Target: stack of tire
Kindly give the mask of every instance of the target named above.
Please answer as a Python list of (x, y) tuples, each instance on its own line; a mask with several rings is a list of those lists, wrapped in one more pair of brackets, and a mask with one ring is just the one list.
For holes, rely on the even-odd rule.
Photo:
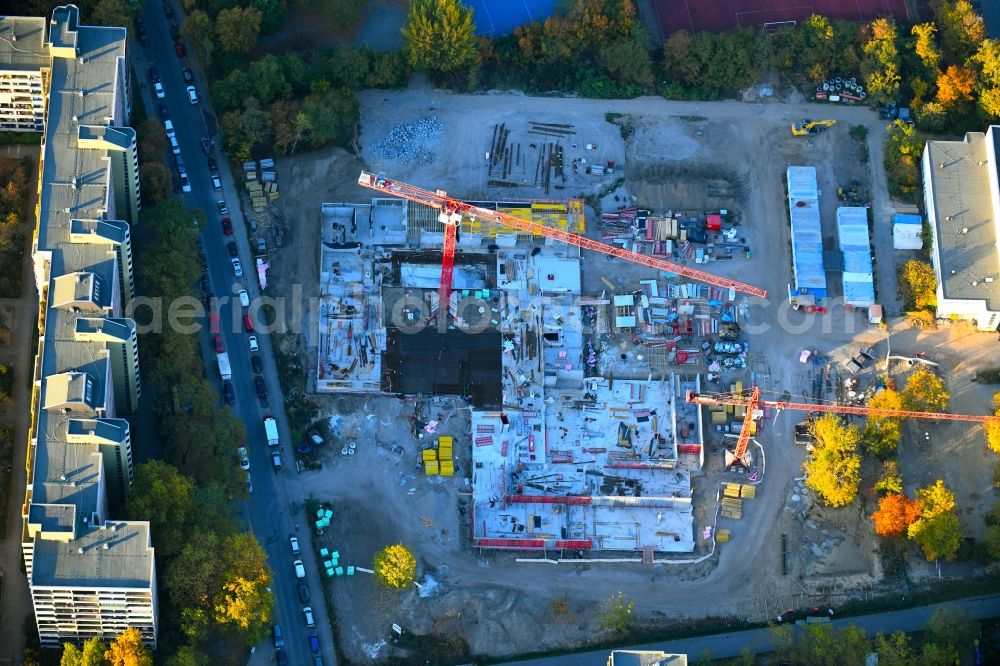
[(862, 85), (858, 83), (855, 77), (847, 79), (838, 76), (830, 79), (817, 86), (815, 95), (817, 100), (825, 100), (833, 102), (842, 102), (850, 104), (854, 104), (862, 102), (868, 96)]

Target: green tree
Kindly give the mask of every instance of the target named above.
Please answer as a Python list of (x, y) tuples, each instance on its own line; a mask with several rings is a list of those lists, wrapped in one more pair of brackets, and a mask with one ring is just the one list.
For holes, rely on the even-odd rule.
[(181, 27), (181, 36), (193, 49), (199, 60), (207, 67), (211, 65), (216, 42), (213, 21), (205, 11), (198, 9), (189, 14), (185, 19)]
[(287, 5), (285, 0), (251, 0), (250, 6), (260, 12), (261, 16), (261, 22), (260, 29), (263, 34), (272, 34), (276, 32), (281, 28), (285, 21), (287, 16)]
[(452, 77), (459, 72), (467, 72), (477, 65), (477, 52), (471, 9), (458, 0), (412, 0), (406, 22), (402, 30), (410, 62), (415, 68), (424, 70), (437, 77)]
[(868, 96), (874, 101), (885, 104), (894, 100), (898, 97), (901, 80), (900, 71), (900, 60), (898, 50), (898, 32), (894, 21), (890, 16), (876, 19), (863, 28), (864, 40), (862, 51), (865, 57), (862, 62), (862, 73), (866, 77)]
[(135, 6), (123, 0), (98, 0), (90, 13), (88, 23), (95, 25), (127, 27), (130, 26), (135, 12), (134, 8)]
[(387, 587), (397, 589), (406, 589), (413, 584), (416, 571), (416, 560), (411, 550), (401, 544), (396, 544), (384, 547), (375, 557), (374, 564), (375, 577), (379, 582)]
[(953, 559), (961, 544), (962, 538), (962, 530), (958, 517), (955, 512), (956, 507), (954, 494), (944, 486), (943, 481), (939, 480), (935, 483), (917, 491), (917, 499), (923, 502), (921, 517), (908, 527), (909, 538), (921, 546), (928, 561), (941, 558)]
[(806, 624), (798, 635), (795, 653), (797, 657), (796, 663), (807, 664), (811, 666), (840, 666), (844, 664), (862, 664), (869, 649), (864, 630), (852, 625), (837, 630), (828, 624)]
[(973, 643), (979, 632), (979, 623), (963, 609), (957, 606), (948, 605), (936, 610), (928, 620), (924, 628), (925, 638), (931, 642), (956, 649), (967, 650)]
[(990, 557), (996, 560), (1000, 560), (1000, 525), (992, 525), (987, 528), (984, 541), (987, 552)]
[(911, 666), (915, 656), (908, 636), (903, 631), (896, 631), (887, 636), (879, 632), (873, 640), (872, 648), (878, 656), (878, 666)]
[(105, 653), (105, 657), (109, 666), (153, 666), (153, 661), (150, 651), (143, 643), (140, 631), (133, 627), (125, 630), (116, 636)]
[(944, 48), (950, 53), (953, 62), (963, 62), (976, 52), (986, 35), (985, 27), (982, 18), (977, 14), (968, 0), (942, 0), (935, 4), (935, 11), (941, 30)]
[(162, 461), (152, 460), (137, 467), (135, 471), (135, 483), (128, 499), (125, 515), (132, 520), (149, 520), (157, 553), (167, 561), (178, 553), (190, 534), (190, 529), (198, 510), (193, 480), (179, 473), (176, 467)]
[(903, 487), (902, 479), (897, 460), (891, 459), (883, 462), (879, 477), (875, 484), (875, 488), (876, 492), (880, 497), (892, 493), (903, 493)]
[(83, 643), (82, 650), (75, 645), (70, 643), (65, 643), (63, 652), (59, 666), (107, 666), (108, 663), (105, 658), (105, 652), (108, 650), (106, 644), (98, 638), (91, 638)]
[(189, 644), (183, 646), (173, 655), (166, 662), (167, 666), (207, 666), (210, 662), (208, 656), (204, 655), (199, 647)]
[(622, 86), (633, 86), (645, 90), (653, 85), (653, 69), (645, 36), (640, 34), (629, 38), (621, 38), (612, 40), (601, 47), (598, 53), (598, 62), (602, 69), (609, 74), (612, 79)]
[(171, 194), (173, 187), (173, 177), (168, 168), (160, 162), (151, 161), (144, 163), (140, 169), (140, 188), (144, 207), (155, 206), (166, 200)]
[(306, 98), (303, 104), (302, 112), (305, 116), (303, 126), (308, 129), (307, 137), (314, 149), (330, 143), (337, 145), (346, 146), (354, 136), (359, 117), (359, 107), (357, 99), (353, 92), (345, 89), (334, 90), (326, 89), (322, 86), (313, 86), (318, 90)]
[(899, 269), (899, 289), (903, 298), (905, 307), (920, 310), (934, 310), (936, 305), (937, 280), (932, 266), (927, 262), (917, 259), (910, 259)]
[(272, 574), (267, 564), (266, 554), (257, 540), (250, 532), (229, 536), (223, 545), (223, 557), (224, 565), (222, 583), (214, 602), (215, 621), (221, 626), (226, 628), (246, 644), (253, 644), (262, 641), (270, 626), (274, 597), (271, 590)]
[(843, 423), (836, 415), (828, 414), (813, 421), (812, 428), (816, 443), (811, 458), (804, 463), (803, 467), (807, 477), (806, 486), (813, 490), (825, 504), (835, 507), (844, 506), (853, 502), (857, 494), (860, 478), (861, 457), (858, 452), (860, 433), (856, 426)]
[[(267, 54), (262, 58), (250, 64), (247, 70), (247, 81), (252, 91), (252, 96), (258, 100), (260, 104), (266, 105), (275, 100), (292, 98), (292, 85), (287, 81), (281, 60), (273, 54)], [(246, 106), (245, 102), (241, 105)]]
[(247, 53), (253, 49), (257, 42), (260, 31), (262, 17), (260, 11), (252, 7), (237, 7), (221, 10), (215, 18), (215, 30), (219, 46), (225, 51), (231, 53)]
[(635, 602), (627, 597), (620, 591), (604, 601), (599, 620), (600, 626), (604, 629), (618, 635), (626, 633), (632, 625), (634, 618), (633, 614)]
[(901, 395), (903, 404), (907, 410), (934, 412), (943, 412), (948, 408), (950, 396), (943, 380), (929, 370), (920, 369), (911, 374)]
[[(916, 193), (919, 182), (919, 166), (924, 144), (923, 140), (917, 137), (915, 128), (911, 125), (897, 120), (890, 127), (884, 153), (884, 162), (889, 180), (890, 190), (896, 196), (912, 196)], [(903, 290), (902, 283), (899, 290)]]
[(920, 658), (915, 661), (920, 666), (953, 666), (960, 662), (956, 648), (936, 643), (925, 643), (921, 648)]

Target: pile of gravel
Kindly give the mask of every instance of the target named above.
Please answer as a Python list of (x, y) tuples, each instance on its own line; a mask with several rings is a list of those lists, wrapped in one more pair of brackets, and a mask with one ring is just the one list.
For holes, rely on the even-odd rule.
[(384, 136), (370, 146), (371, 151), (379, 159), (396, 161), (405, 164), (415, 161), (419, 166), (434, 163), (444, 124), (435, 116), (427, 116), (411, 122), (397, 124)]

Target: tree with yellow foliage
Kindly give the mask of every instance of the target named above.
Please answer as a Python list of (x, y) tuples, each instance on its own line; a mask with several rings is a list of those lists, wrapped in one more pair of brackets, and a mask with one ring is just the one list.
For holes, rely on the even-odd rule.
[(409, 13), (402, 31), (410, 63), (416, 68), (425, 70), (435, 76), (450, 76), (470, 69), (479, 63), (474, 29), (472, 9), (455, 0), (413, 0), (410, 4)]
[(834, 507), (844, 506), (853, 502), (857, 494), (860, 481), (861, 455), (857, 452), (861, 435), (858, 427), (843, 422), (835, 414), (827, 414), (813, 421), (812, 429), (816, 442), (811, 458), (804, 463), (803, 468), (807, 476), (806, 485), (812, 490), (828, 505)]
[(374, 569), (376, 578), (385, 586), (396, 589), (405, 589), (411, 586), (415, 580), (416, 566), (416, 560), (411, 550), (401, 544), (396, 544), (385, 547), (375, 556)]
[(943, 380), (929, 370), (921, 369), (911, 374), (901, 395), (903, 407), (908, 410), (932, 412), (943, 412), (948, 408), (950, 396)]
[[(895, 451), (900, 439), (900, 419), (895, 417), (870, 415), (865, 426), (862, 436), (862, 446), (867, 453), (883, 459), (888, 457)], [(885, 389), (875, 394), (868, 402), (868, 408), (898, 410), (902, 410), (902, 400), (900, 394), (892, 389)]]
[(921, 516), (907, 528), (909, 538), (921, 546), (928, 561), (941, 558), (953, 559), (962, 542), (962, 528), (955, 510), (956, 506), (954, 493), (944, 486), (942, 479), (935, 483), (917, 491), (917, 499), (922, 502)]
[(116, 636), (105, 653), (105, 658), (110, 666), (153, 666), (153, 660), (149, 650), (143, 643), (140, 631), (132, 626)]
[(993, 396), (994, 415), (996, 419), (983, 423), (984, 434), (989, 448), (995, 453), (1000, 454), (1000, 391)]
[(938, 66), (941, 58), (941, 54), (934, 36), (937, 30), (935, 24), (931, 23), (923, 23), (912, 26), (911, 34), (916, 38), (914, 48), (916, 54), (928, 71), (935, 74), (938, 70)]
[(899, 289), (903, 298), (905, 307), (920, 310), (934, 310), (936, 306), (936, 300), (937, 280), (932, 266), (927, 262), (916, 259), (910, 259), (899, 269)]

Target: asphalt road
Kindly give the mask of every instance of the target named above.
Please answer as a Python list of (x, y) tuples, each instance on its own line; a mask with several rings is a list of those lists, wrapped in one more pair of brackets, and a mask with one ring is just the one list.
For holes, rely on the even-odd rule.
[[(964, 609), (974, 617), (981, 620), (1000, 616), (1000, 596), (990, 596), (919, 607), (897, 611), (834, 620), (832, 624), (838, 629), (850, 625), (862, 627), (870, 637), (879, 632), (887, 634), (897, 630), (909, 633), (920, 630), (935, 611), (944, 606), (957, 606)], [(708, 653), (712, 659), (717, 659), (740, 656), (741, 650), (748, 646), (755, 654), (771, 652), (770, 632), (767, 628), (746, 631), (709, 635), (651, 644), (624, 646), (618, 649), (645, 650), (660, 650), (670, 653), (687, 654), (692, 660)], [(519, 666), (606, 666), (609, 649), (562, 656), (510, 662)], [(967, 649), (971, 656), (971, 644)]]
[[(150, 46), (133, 45), (135, 70), (150, 117), (157, 117), (157, 104), (147, 72), (150, 62), (157, 63), (166, 95), (166, 102), (193, 191), (182, 196), (187, 207), (204, 209), (208, 223), (201, 240), (207, 258), (210, 289), (218, 297), (230, 297), (219, 308), (223, 340), (229, 356), (236, 401), (232, 411), (245, 424), (253, 490), (248, 500), (237, 502), (247, 526), (261, 541), (275, 575), (276, 621), (282, 626), (289, 665), (313, 664), (288, 539), (293, 533), (299, 537), (316, 625), (325, 664), (334, 664), (333, 638), (324, 603), (318, 566), (302, 506), (291, 508), (283, 485), (297, 474), (269, 334), (256, 332), (271, 406), (263, 407), (255, 394), (247, 333), (243, 330), (242, 309), (235, 295), (239, 288), (247, 289), (252, 300), (260, 296), (253, 259), (239, 206), (239, 196), (225, 157), (213, 150), (224, 186), (222, 192), (213, 192), (206, 158), (199, 139), (210, 135), (205, 114), (211, 114), (206, 86), (195, 70), (200, 102), (194, 106), (188, 101), (181, 72), (184, 60), (176, 55), (161, 3), (149, 2), (142, 15), (150, 34)], [(264, 416), (275, 416), (281, 434), (283, 470), (273, 472), (263, 426)], [(206, 326), (199, 337), (209, 376), (221, 388), (214, 346)], [(221, 198), (227, 201), (234, 224), (235, 236), (224, 237), (216, 204)], [(245, 275), (236, 279), (225, 243), (236, 240)], [(256, 649), (257, 659), (272, 654), (270, 638)], [(174, 7), (176, 22), (182, 20), (178, 5)], [(172, 167), (172, 160), (164, 154), (167, 164)]]

